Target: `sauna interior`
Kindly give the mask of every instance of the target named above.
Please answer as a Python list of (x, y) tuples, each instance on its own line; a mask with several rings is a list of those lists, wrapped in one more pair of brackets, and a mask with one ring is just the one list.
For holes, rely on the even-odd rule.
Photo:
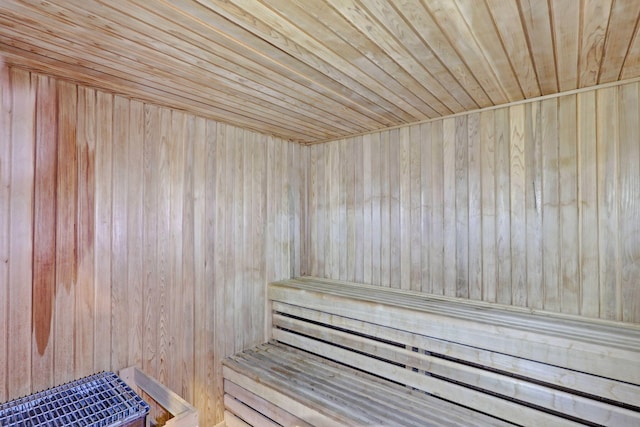
[(377, 285), (638, 325), (640, 319), (640, 2), (636, 0), (228, 0), (56, 0), (38, 1), (2, 0), (0, 8), (0, 403), (98, 372), (136, 366), (197, 407), (201, 426), (223, 424), (221, 359), (267, 340), (266, 284), (303, 275)]

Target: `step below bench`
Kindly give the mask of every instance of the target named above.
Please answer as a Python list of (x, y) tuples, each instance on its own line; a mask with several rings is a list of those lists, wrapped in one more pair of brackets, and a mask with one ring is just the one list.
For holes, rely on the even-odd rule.
[(357, 284), (306, 277), (269, 284), (268, 296), (272, 307), (272, 341), (229, 358), (223, 361), (225, 416), (227, 426), (497, 426), (553, 426), (578, 425), (640, 426), (640, 326), (539, 312), (531, 313), (523, 309)]

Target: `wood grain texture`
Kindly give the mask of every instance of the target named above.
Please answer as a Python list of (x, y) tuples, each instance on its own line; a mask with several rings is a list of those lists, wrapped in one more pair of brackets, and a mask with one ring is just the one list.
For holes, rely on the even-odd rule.
[(300, 271), (300, 257), (293, 252), (302, 227), (295, 217), (307, 185), (294, 182), (304, 170), (303, 153), (308, 147), (198, 117), (17, 69), (10, 69), (2, 83), (2, 99), (10, 103), (0, 116), (11, 124), (0, 133), (0, 176), (8, 179), (0, 192), (0, 229), (9, 254), (0, 288), (0, 318), (2, 355), (0, 397), (8, 400), (92, 372), (137, 366), (195, 405), (209, 426), (222, 422), (222, 379), (218, 361), (238, 350), (265, 341), (265, 284)]
[[(311, 147), (312, 185), (308, 215), (310, 224), (324, 223), (340, 212), (363, 211), (362, 235), (341, 231), (328, 240), (319, 232), (308, 234), (310, 274), (340, 280), (339, 271), (318, 269), (332, 251), (317, 252), (317, 238), (330, 245), (336, 240), (348, 248), (355, 248), (354, 259), (363, 258), (363, 282), (385, 287), (419, 283), (422, 293), (454, 296), (531, 308), (637, 323), (637, 287), (631, 283), (637, 267), (637, 241), (638, 119), (638, 82), (620, 85), (474, 113), (362, 136), (362, 196), (339, 198), (331, 204), (315, 204), (314, 188), (330, 188), (330, 192), (351, 192), (346, 181), (332, 179), (335, 161), (316, 161), (318, 153), (331, 152), (333, 145), (357, 145), (359, 140), (349, 138)], [(350, 168), (354, 160), (341, 158), (340, 162)], [(421, 212), (416, 225), (417, 205)], [(400, 248), (400, 258), (393, 254)]]
[(237, 0), (224, 2), (185, 0), (162, 1), (152, 6), (143, 0), (132, 0), (125, 3), (60, 0), (27, 3), (17, 0), (5, 0), (0, 11), (0, 50), (10, 63), (176, 109), (197, 113), (214, 120), (300, 142), (333, 141), (366, 132), (530, 98), (640, 76), (640, 7), (636, 0), (454, 0), (380, 0), (369, 2), (358, 0)]
[[(6, 343), (8, 334), (7, 325), (9, 278), (9, 260), (10, 256), (9, 249), (10, 201), (11, 163), (10, 155), (11, 143), (11, 118), (12, 88), (9, 69), (4, 62), (0, 60), (0, 307), (5, 314), (0, 317), (0, 342)], [(4, 368), (0, 373), (0, 397), (0, 401), (7, 401), (7, 372)], [(4, 345), (0, 353), (0, 366), (6, 366), (8, 358), (8, 346)]]

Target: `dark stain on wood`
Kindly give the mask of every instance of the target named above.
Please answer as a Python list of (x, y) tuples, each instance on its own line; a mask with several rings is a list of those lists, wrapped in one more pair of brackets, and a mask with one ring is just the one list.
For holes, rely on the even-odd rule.
[(54, 80), (48, 78), (39, 78), (37, 92), (35, 186), (34, 208), (33, 309), (33, 329), (39, 354), (44, 355), (50, 336), (55, 294), (56, 262), (56, 190), (57, 164), (57, 122), (56, 93)]

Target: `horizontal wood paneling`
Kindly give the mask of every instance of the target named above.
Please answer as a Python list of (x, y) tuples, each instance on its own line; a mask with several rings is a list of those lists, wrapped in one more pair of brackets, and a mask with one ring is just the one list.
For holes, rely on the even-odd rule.
[(365, 132), (584, 87), (640, 77), (640, 3), (636, 0), (373, 0), (230, 0), (224, 1), (178, 0), (146, 1), (106, 2), (75, 0), (51, 0), (44, 2), (5, 0), (0, 4), (0, 52), (13, 64), (195, 113), (212, 119), (306, 143), (333, 140)]
[[(640, 322), (640, 291), (635, 280), (640, 266), (639, 175), (639, 83), (631, 83), (484, 111), (310, 146), (307, 237), (309, 273), (321, 277), (377, 284), (526, 307), (636, 323)], [(354, 268), (338, 269), (346, 247), (354, 266), (364, 266), (361, 272)], [(362, 233), (339, 224), (350, 223), (352, 217), (362, 219)]]
[(297, 217), (304, 190), (303, 146), (180, 112), (15, 69), (1, 68), (0, 192), (0, 402), (102, 370), (116, 370), (135, 364), (199, 407), (202, 425), (213, 425), (223, 418), (221, 370), (220, 358), (264, 340), (265, 283), (300, 273), (299, 228), (305, 223)]

